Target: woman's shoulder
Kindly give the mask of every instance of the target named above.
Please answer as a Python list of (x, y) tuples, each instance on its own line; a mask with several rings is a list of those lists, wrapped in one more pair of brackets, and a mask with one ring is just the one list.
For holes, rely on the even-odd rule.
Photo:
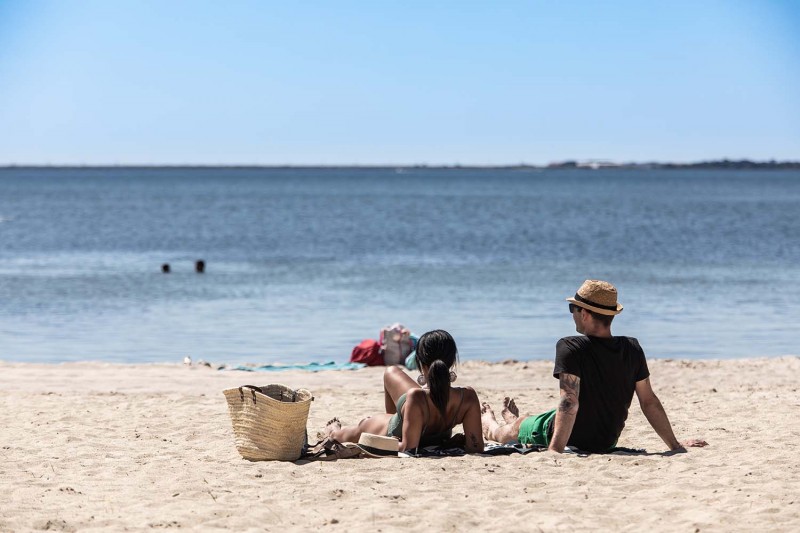
[(406, 393), (405, 409), (407, 413), (413, 412), (418, 413), (424, 413), (429, 409), (428, 404), (428, 394), (424, 389), (418, 388), (413, 388)]
[(472, 403), (473, 402), (479, 402), (478, 396), (476, 392), (473, 387), (469, 386), (461, 387), (454, 388), (456, 392), (460, 390), (463, 397), (463, 401)]
[(405, 393), (407, 402), (418, 402), (423, 400), (427, 397), (427, 393), (425, 389), (415, 387), (411, 389)]

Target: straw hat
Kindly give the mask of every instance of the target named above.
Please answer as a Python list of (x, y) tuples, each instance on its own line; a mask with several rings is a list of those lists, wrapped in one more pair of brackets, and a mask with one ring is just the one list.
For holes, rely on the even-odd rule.
[(367, 433), (362, 433), (360, 437), (357, 445), (367, 456), (380, 458), (383, 457), (398, 457), (399, 441), (392, 437), (383, 436)]
[(596, 313), (606, 315), (617, 315), (623, 310), (623, 306), (617, 302), (617, 290), (612, 284), (605, 281), (595, 280), (586, 280), (577, 291), (574, 297), (565, 298), (568, 302)]

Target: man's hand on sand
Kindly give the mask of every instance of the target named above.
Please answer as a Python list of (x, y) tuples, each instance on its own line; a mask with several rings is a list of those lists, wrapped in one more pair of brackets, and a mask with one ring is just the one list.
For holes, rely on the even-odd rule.
[(664, 455), (669, 456), (678, 454), (687, 453), (687, 448), (692, 447), (704, 447), (708, 445), (708, 443), (701, 439), (690, 439), (680, 443), (679, 442), (680, 446), (669, 451), (664, 453)]

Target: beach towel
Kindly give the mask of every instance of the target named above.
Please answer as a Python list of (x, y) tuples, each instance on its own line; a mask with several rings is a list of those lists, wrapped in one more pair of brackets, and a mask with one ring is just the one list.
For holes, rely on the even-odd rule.
[[(518, 443), (508, 443), (504, 444), (493, 442), (487, 442), (481, 455), (498, 456), (504, 455), (523, 454), (546, 451), (548, 447), (539, 445), (525, 445)], [(415, 453), (401, 453), (400, 456), (417, 457), (456, 457), (466, 455), (466, 451), (460, 447), (430, 446), (429, 447), (421, 448)], [(631, 455), (647, 455), (646, 450), (621, 447), (616, 447), (604, 453), (608, 454)], [(587, 457), (593, 453), (571, 448), (566, 448), (564, 453), (570, 453), (578, 455), (580, 457)]]
[[(328, 461), (340, 459), (363, 458), (367, 456), (353, 443), (341, 443), (329, 437), (327, 437), (321, 441), (305, 449), (299, 461)], [(458, 433), (440, 445), (426, 447), (407, 452), (400, 452), (398, 457), (423, 458), (448, 457), (460, 457), (467, 454), (463, 446), (463, 434)], [(484, 451), (479, 455), (498, 456), (547, 451), (547, 447), (536, 445), (523, 445), (519, 443), (509, 443), (503, 444), (491, 441), (486, 443)], [(621, 447), (617, 447), (603, 453), (610, 454), (633, 455), (643, 455), (647, 454), (646, 450)], [(575, 454), (581, 457), (587, 457), (592, 454), (572, 447), (566, 447), (565, 453)]]
[(509, 443), (503, 444), (492, 442), (488, 442), (485, 446), (483, 454), (488, 455), (511, 455), (516, 453), (523, 454), (527, 454), (533, 452), (539, 452), (547, 450), (546, 446), (536, 445), (525, 445), (518, 443)]
[(267, 364), (255, 366), (243, 365), (232, 367), (223, 367), (219, 370), (235, 370), (253, 372), (276, 372), (288, 370), (301, 370), (313, 372), (328, 370), (356, 370), (367, 366), (361, 363), (338, 363), (332, 361), (320, 363), (316, 362), (301, 364)]
[[(484, 450), (480, 455), (496, 456), (518, 454), (527, 454), (533, 452), (537, 452), (546, 450), (545, 446), (528, 446), (517, 443), (510, 443), (504, 444), (493, 442), (488, 442), (485, 446)], [(457, 457), (466, 455), (466, 450), (462, 447), (449, 447), (445, 445), (430, 446), (409, 452), (404, 452), (399, 455), (403, 456), (420, 458), (427, 457)]]

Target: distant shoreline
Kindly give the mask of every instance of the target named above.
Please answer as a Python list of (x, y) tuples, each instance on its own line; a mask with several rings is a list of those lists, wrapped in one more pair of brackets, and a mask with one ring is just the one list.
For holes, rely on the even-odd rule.
[(618, 163), (602, 160), (593, 160), (581, 161), (573, 160), (540, 165), (519, 164), (515, 165), (428, 165), (422, 164), (410, 165), (265, 165), (233, 164), (229, 165), (199, 164), (130, 164), (108, 165), (39, 165), (17, 164), (0, 165), (0, 170), (33, 169), (94, 169), (98, 170), (115, 169), (246, 169), (294, 170), (430, 170), (541, 170), (564, 169), (587, 170), (620, 169), (675, 169), (682, 170), (703, 169), (726, 170), (800, 170), (800, 161), (760, 161), (723, 159), (688, 163), (662, 162), (634, 163)]

